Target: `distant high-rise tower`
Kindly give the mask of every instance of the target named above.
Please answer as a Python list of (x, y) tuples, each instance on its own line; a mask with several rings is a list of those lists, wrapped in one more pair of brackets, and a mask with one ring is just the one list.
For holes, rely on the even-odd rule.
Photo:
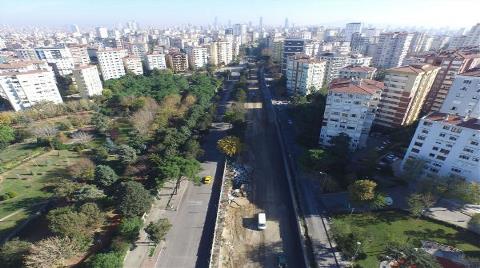
[(78, 25), (74, 24), (72, 25), (71, 26), (71, 30), (73, 33), (77, 33), (80, 32)]
[(286, 29), (290, 28), (289, 27), (289, 23), (288, 18), (285, 18), (284, 27)]
[(263, 28), (263, 17), (260, 17), (259, 20), (259, 29), (262, 30)]
[(218, 24), (218, 18), (219, 17), (215, 16), (214, 21), (214, 26), (213, 24), (215, 30), (216, 28), (217, 30)]

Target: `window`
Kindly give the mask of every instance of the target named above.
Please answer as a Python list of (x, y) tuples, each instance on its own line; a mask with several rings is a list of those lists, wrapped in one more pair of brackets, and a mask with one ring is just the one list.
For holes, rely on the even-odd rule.
[(453, 167), (452, 169), (451, 167), (451, 171), (453, 171), (457, 173), (461, 173), (461, 170), (457, 168)]
[(470, 157), (466, 155), (460, 155), (459, 158), (461, 159), (465, 159), (466, 160), (470, 159)]
[(425, 121), (423, 124), (425, 126), (430, 126), (433, 124), (430, 122)]
[(475, 141), (471, 141), (471, 143), (470, 144), (475, 146), (479, 145), (479, 142)]
[(463, 83), (466, 84), (471, 84), (472, 81), (470, 80), (464, 80)]
[(443, 132), (438, 135), (441, 137), (445, 137), (446, 135), (446, 133), (443, 133)]
[(420, 147), (424, 144), (423, 143), (417, 142), (415, 142), (414, 145)]
[(447, 158), (446, 157), (439, 155), (435, 158), (438, 159), (442, 161), (443, 161)]
[(441, 149), (440, 152), (444, 154), (448, 154), (450, 151), (451, 150)]
[(450, 127), (446, 125), (442, 127), (444, 128), (442, 129), (449, 130), (450, 128)]
[(433, 148), (432, 146), (432, 150), (437, 151), (438, 151), (439, 147), (434, 146)]
[(413, 147), (411, 151), (415, 153), (419, 153), (419, 150), (415, 148), (414, 149)]
[(474, 151), (474, 150), (469, 148), (465, 148), (462, 150), (469, 153), (473, 153)]
[(452, 136), (451, 137), (450, 135), (449, 140), (455, 141), (458, 139), (456, 137)]
[(422, 133), (427, 134), (429, 133), (429, 131), (424, 129), (423, 128)]
[(421, 135), (417, 136), (417, 139), (420, 140), (424, 140), (427, 138), (424, 136), (419, 136)]
[(430, 152), (429, 157), (433, 157), (431, 158), (435, 157), (435, 154), (431, 153)]

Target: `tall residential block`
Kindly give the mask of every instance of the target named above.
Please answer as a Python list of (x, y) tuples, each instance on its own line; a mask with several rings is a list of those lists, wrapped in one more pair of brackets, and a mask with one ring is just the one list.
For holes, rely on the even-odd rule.
[(41, 102), (63, 103), (62, 99), (56, 84), (55, 75), (51, 68), (46, 65), (38, 64), (29, 62), (25, 63), (19, 62), (20, 63), (4, 64), (0, 64), (0, 96), (8, 101), (14, 110), (17, 111), (30, 107)]
[(340, 70), (348, 65), (348, 56), (344, 54), (333, 52), (325, 52), (327, 53), (322, 53), (317, 57), (321, 60), (326, 62), (325, 73), (324, 83), (328, 85), (330, 82), (339, 77), (340, 74)]
[(282, 58), (283, 56), (282, 63), (282, 73), (286, 75), (287, 58), (297, 53), (302, 53), (304, 52), (305, 40), (301, 39), (296, 39), (288, 38), (284, 40), (283, 45)]
[(74, 66), (74, 60), (70, 51), (68, 47), (62, 46), (57, 46), (55, 47), (49, 47), (35, 48), (38, 59), (43, 60), (53, 67), (55, 74), (62, 76), (68, 75), (72, 73)]
[(425, 114), (434, 111), (439, 111), (450, 89), (454, 79), (457, 74), (465, 72), (480, 65), (480, 51), (476, 50), (460, 50), (458, 51), (448, 51), (435, 54), (426, 57), (425, 62), (435, 65), (440, 66), (441, 68), (427, 97), (426, 101), (422, 110)]
[(476, 68), (457, 75), (440, 110), (441, 113), (446, 113), (466, 117), (473, 117), (480, 118), (480, 68)]
[(145, 56), (145, 60), (146, 66), (148, 70), (152, 70), (156, 69), (160, 70), (165, 69), (167, 68), (165, 54), (149, 54)]
[(403, 61), (409, 49), (412, 38), (412, 34), (405, 32), (392, 32), (390, 33), (384, 33), (380, 34), (373, 57), (373, 65), (378, 68), (382, 68), (384, 69), (398, 67), (403, 65)]
[(345, 41), (350, 42), (354, 33), (361, 33), (362, 28), (362, 24), (357, 22), (358, 23), (350, 23), (346, 24), (345, 31)]
[(385, 88), (381, 100), (375, 123), (380, 126), (391, 128), (395, 128), (412, 124), (418, 117), (422, 106), (438, 72), (441, 68), (427, 64), (419, 64), (394, 68), (386, 70), (385, 79), (384, 78)]
[(68, 47), (71, 53), (73, 60), (74, 65), (86, 65), (90, 64), (90, 59), (88, 54), (87, 47), (86, 45), (68, 45)]
[(307, 95), (316, 91), (320, 90), (323, 84), (325, 68), (325, 62), (308, 56), (306, 55), (299, 54), (291, 56), (287, 59), (287, 64), (286, 77), (287, 81), (286, 86), (289, 94), (294, 94)]
[(98, 61), (102, 75), (104, 81), (111, 79), (120, 78), (126, 74), (124, 66), (123, 59), (126, 55), (126, 51), (122, 49), (106, 49), (102, 50), (98, 50), (97, 55)]
[(175, 73), (180, 72), (184, 72), (188, 70), (188, 61), (187, 56), (185, 53), (177, 52), (176, 53), (172, 53), (167, 55), (167, 64)]
[(207, 47), (187, 47), (186, 50), (188, 57), (188, 62), (190, 67), (194, 69), (202, 68), (206, 66), (208, 62), (208, 51)]
[(77, 65), (73, 71), (73, 76), (79, 92), (82, 97), (85, 98), (91, 97), (97, 95), (101, 95), (103, 90), (102, 84), (100, 78), (97, 66), (93, 65)]
[(330, 84), (326, 104), (322, 125), (320, 133), (319, 143), (324, 146), (329, 146), (331, 138), (337, 136), (341, 133), (345, 133), (351, 138), (350, 149), (354, 150), (365, 147), (370, 130), (375, 117), (381, 94), (384, 87), (382, 82), (366, 79), (352, 81), (335, 81)]
[(123, 61), (126, 72), (130, 72), (136, 75), (141, 75), (143, 74), (143, 70), (142, 61), (140, 57), (135, 56), (131, 55), (123, 58)]
[(348, 66), (340, 69), (339, 72), (339, 78), (346, 79), (356, 80), (363, 79), (373, 79), (376, 72), (376, 68), (372, 67), (364, 66), (358, 66), (350, 65)]

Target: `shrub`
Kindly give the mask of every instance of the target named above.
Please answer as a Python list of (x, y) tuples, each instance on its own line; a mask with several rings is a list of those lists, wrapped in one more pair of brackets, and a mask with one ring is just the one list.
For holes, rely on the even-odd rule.
[(68, 167), (68, 171), (69, 175), (78, 180), (90, 181), (94, 179), (95, 175), (95, 165), (92, 161), (87, 158), (82, 158), (72, 165)]
[(104, 253), (96, 254), (92, 259), (89, 266), (93, 268), (115, 268), (122, 267), (123, 265), (123, 258), (119, 253), (115, 252), (111, 252), (107, 253)]

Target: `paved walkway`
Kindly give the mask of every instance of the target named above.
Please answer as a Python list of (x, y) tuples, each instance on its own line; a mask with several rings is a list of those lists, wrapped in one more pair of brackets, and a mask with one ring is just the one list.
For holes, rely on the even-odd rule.
[[(167, 218), (167, 212), (176, 210), (190, 182), (183, 180), (180, 184), (177, 195), (172, 195), (176, 181), (172, 181), (166, 182), (157, 196), (147, 217), (146, 217), (144, 226), (148, 225), (151, 222), (155, 222), (162, 218)], [(135, 244), (136, 247), (132, 250), (128, 252), (124, 262), (124, 268), (154, 267), (158, 256), (161, 252), (163, 248), (164, 242), (160, 243), (155, 250), (154, 255), (150, 257), (149, 253), (152, 246), (143, 229), (139, 233), (139, 238)], [(170, 202), (168, 210), (166, 205)]]

